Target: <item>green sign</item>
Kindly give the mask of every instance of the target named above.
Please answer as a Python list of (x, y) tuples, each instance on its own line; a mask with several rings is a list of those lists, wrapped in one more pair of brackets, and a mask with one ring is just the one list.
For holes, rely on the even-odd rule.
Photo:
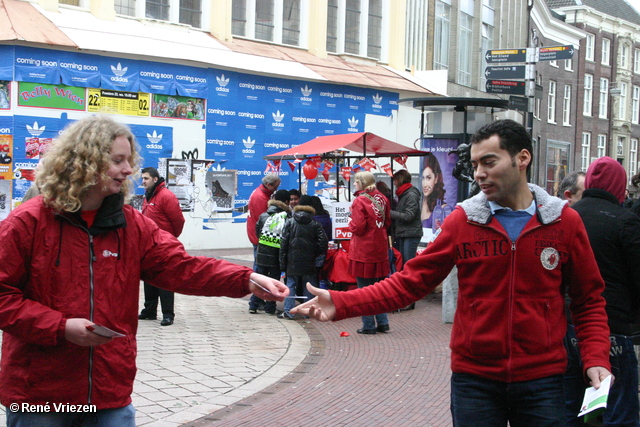
[(19, 82), (18, 101), (19, 106), (76, 110), (84, 111), (86, 108), (86, 92), (85, 88), (74, 87), (61, 84), (57, 85), (25, 82)]

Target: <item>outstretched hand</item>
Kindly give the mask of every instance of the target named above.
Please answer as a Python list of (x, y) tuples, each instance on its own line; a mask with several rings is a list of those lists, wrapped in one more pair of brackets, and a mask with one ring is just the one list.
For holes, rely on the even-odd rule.
[(336, 311), (335, 305), (334, 305), (329, 291), (312, 286), (310, 283), (307, 283), (307, 288), (310, 293), (317, 296), (311, 300), (290, 310), (291, 314), (298, 314), (308, 316), (320, 321), (327, 321), (331, 320), (335, 317)]
[(278, 280), (253, 272), (249, 278), (249, 289), (251, 293), (262, 299), (270, 301), (283, 301), (289, 294), (289, 290), (287, 286)]
[(87, 326), (93, 326), (95, 324), (87, 319), (79, 318), (71, 318), (66, 320), (65, 329), (65, 338), (69, 341), (80, 346), (95, 346), (104, 344), (110, 342), (112, 338), (99, 335), (87, 329)]

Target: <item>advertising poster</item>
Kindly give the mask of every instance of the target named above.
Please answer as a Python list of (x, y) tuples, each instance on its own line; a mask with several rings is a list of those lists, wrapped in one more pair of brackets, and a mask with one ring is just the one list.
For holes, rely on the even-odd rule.
[(61, 84), (32, 83), (28, 82), (19, 82), (18, 93), (18, 105), (26, 107), (48, 108), (70, 110), (86, 111), (86, 92), (85, 88), (74, 87)]
[(445, 218), (450, 214), (457, 202), (458, 182), (452, 175), (455, 164), (458, 158), (456, 154), (448, 154), (457, 149), (459, 139), (425, 139), (421, 148), (432, 153), (422, 157), (420, 165), (421, 182), (419, 188), (422, 194), (421, 209), (421, 217), (423, 228), (423, 242), (429, 242), (440, 227)]
[(0, 179), (0, 221), (6, 218), (10, 212), (11, 206), (11, 200), (12, 198), (11, 193), (12, 181), (4, 179)]
[(174, 95), (174, 96), (154, 94), (151, 106), (151, 117), (170, 117), (182, 119), (197, 120), (205, 121), (205, 100), (203, 99)]
[(0, 110), (6, 110), (10, 109), (10, 81), (0, 80)]
[(149, 117), (150, 99), (150, 95), (145, 93), (117, 91), (118, 90), (92, 89), (88, 89), (88, 102), (87, 111), (94, 113), (102, 113), (128, 115), (134, 116), (145, 117)]
[(233, 170), (213, 170), (211, 169), (206, 172), (206, 180), (207, 186), (211, 194), (210, 198), (213, 205), (211, 211), (214, 212), (231, 212), (234, 206), (235, 195), (237, 190), (237, 171)]
[(9, 134), (0, 134), (0, 180), (9, 180), (13, 179), (12, 167), (13, 149), (13, 136)]
[(334, 213), (332, 218), (333, 224), (333, 239), (350, 239), (352, 234), (348, 226), (350, 215), (350, 210), (351, 202), (333, 202), (333, 207)]

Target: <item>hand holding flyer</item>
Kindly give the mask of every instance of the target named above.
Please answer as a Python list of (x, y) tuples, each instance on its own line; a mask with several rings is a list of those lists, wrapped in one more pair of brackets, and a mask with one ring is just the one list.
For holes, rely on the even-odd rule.
[(608, 375), (601, 383), (599, 388), (590, 387), (585, 390), (585, 394), (580, 413), (578, 415), (579, 417), (585, 415), (585, 422), (596, 417), (606, 409), (608, 396), (611, 384), (612, 376)]
[(94, 324), (95, 325), (90, 325), (86, 326), (86, 329), (98, 335), (111, 338), (124, 337), (125, 337), (125, 335), (121, 333), (112, 330), (106, 327), (100, 325)]

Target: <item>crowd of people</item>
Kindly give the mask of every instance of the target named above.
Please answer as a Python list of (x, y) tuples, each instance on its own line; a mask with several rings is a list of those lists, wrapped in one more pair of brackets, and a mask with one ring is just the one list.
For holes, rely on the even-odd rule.
[[(320, 275), (332, 236), (331, 218), (319, 197), (303, 194), (298, 189), (282, 190), (278, 174), (266, 174), (248, 203), (247, 235), (254, 248), (254, 269), (211, 258), (189, 256), (178, 239), (185, 222), (176, 200), (153, 166), (141, 170), (145, 195), (141, 213), (125, 203), (139, 160), (133, 135), (127, 127), (101, 115), (73, 122), (57, 139), (41, 161), (36, 178), (37, 193), (1, 222), (0, 317), (3, 345), (0, 367), (0, 403), (8, 407), (11, 403), (96, 405), (90, 419), (84, 413), (7, 411), (7, 426), (135, 426), (135, 409), (130, 402), (135, 370), (137, 320), (156, 318), (160, 298), (163, 327), (174, 323), (173, 291), (192, 295), (242, 297), (250, 294), (249, 313), (265, 312), (286, 320), (303, 316), (326, 322), (361, 316), (360, 334), (390, 333), (389, 312), (410, 307), (429, 293), (457, 266), (459, 284), (458, 301), (451, 336), (451, 414), (455, 426), (548, 426), (585, 424), (578, 414), (586, 386), (598, 388), (607, 377), (614, 379), (600, 423), (606, 426), (639, 426), (638, 362), (632, 345), (640, 312), (640, 272), (633, 263), (640, 257), (640, 219), (629, 202), (624, 208), (628, 180), (622, 165), (607, 156), (595, 160), (585, 173), (572, 173), (561, 182), (557, 198), (527, 181), (533, 160), (532, 141), (525, 128), (512, 120), (500, 120), (482, 127), (470, 140), (470, 160), (480, 193), (459, 203), (439, 225), (433, 240), (416, 256), (424, 228), (433, 228), (436, 209), (446, 207), (442, 171), (435, 156), (424, 156), (420, 190), (411, 184), (412, 175), (404, 168), (392, 176), (394, 191), (368, 171), (356, 172), (348, 226), (352, 234), (348, 250), (348, 273), (356, 278), (357, 288), (346, 292), (320, 288)], [(145, 306), (138, 315), (139, 286), (144, 281)], [(397, 272), (391, 267), (395, 249), (402, 260)], [(630, 182), (640, 185), (638, 174)], [(284, 304), (278, 313), (276, 302)]]

